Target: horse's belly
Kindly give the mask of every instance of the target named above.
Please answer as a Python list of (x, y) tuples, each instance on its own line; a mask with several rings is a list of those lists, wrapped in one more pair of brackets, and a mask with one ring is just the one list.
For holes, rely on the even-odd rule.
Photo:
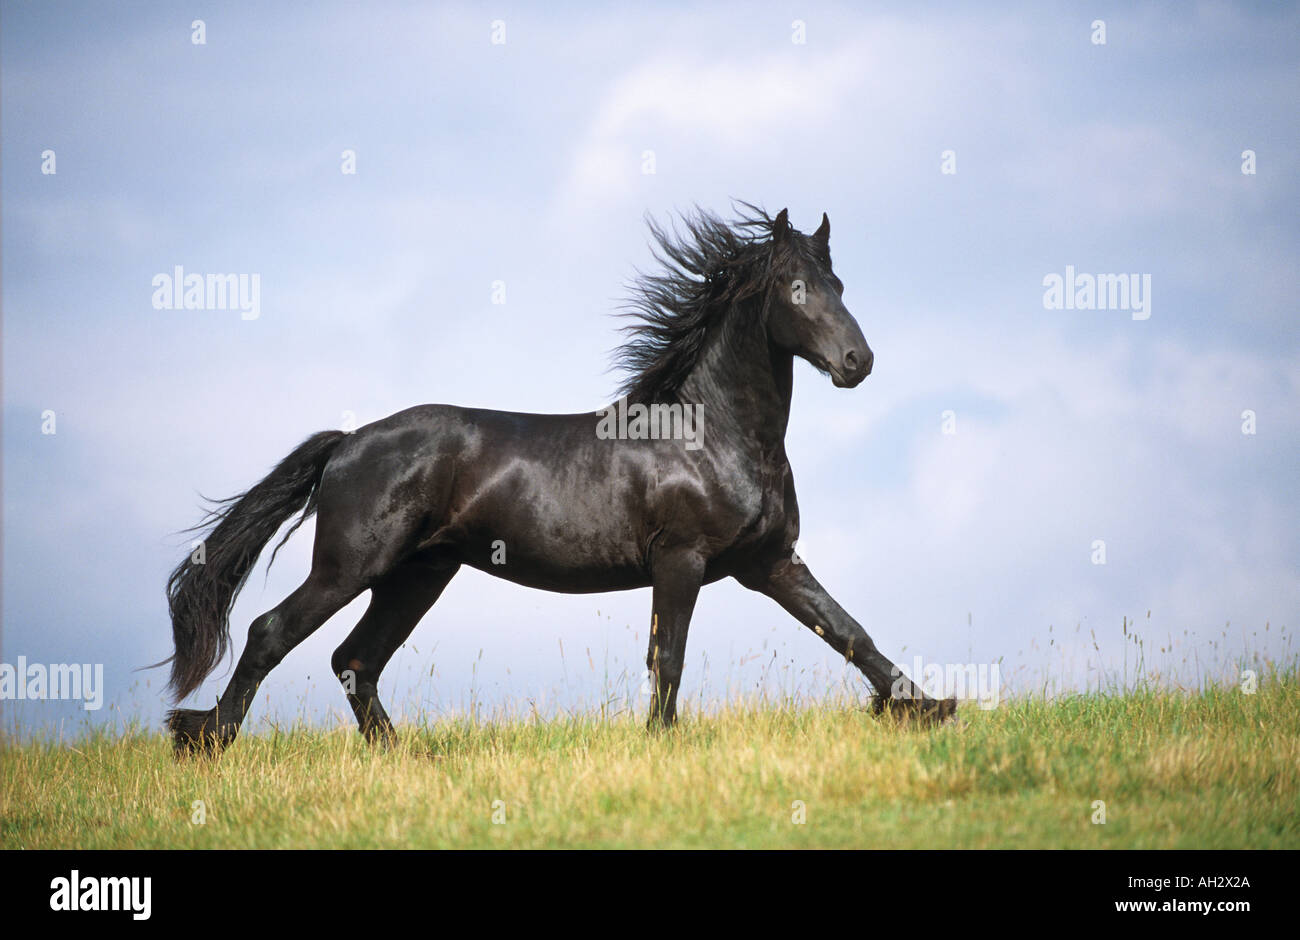
[(526, 557), (511, 558), (507, 548), (499, 564), (477, 558), (465, 558), (465, 563), (486, 573), (527, 587), (561, 593), (594, 593), (635, 589), (649, 586), (650, 582), (645, 572), (635, 565), (617, 566), (592, 565)]

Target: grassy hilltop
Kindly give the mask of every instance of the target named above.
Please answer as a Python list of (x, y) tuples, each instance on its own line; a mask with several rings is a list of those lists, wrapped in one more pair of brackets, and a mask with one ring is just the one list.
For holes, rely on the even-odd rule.
[[(827, 847), (1300, 848), (1300, 681), (1292, 671), (1262, 681), (1255, 695), (1220, 686), (1195, 693), (1157, 690), (1006, 701), (994, 711), (963, 704), (957, 722), (936, 730), (901, 729), (844, 703), (818, 707), (734, 706), (712, 714), (688, 715), (673, 733), (648, 735), (636, 717), (438, 723), (400, 728), (401, 744), (389, 751), (369, 749), (352, 727), (242, 736), (220, 760), (176, 763), (166, 738), (152, 731), (93, 735), (70, 744), (0, 744), (0, 846), (5, 848), (530, 847)], [(1105, 824), (1096, 824), (1095, 801), (1105, 802)], [(195, 825), (198, 800), (206, 819)]]

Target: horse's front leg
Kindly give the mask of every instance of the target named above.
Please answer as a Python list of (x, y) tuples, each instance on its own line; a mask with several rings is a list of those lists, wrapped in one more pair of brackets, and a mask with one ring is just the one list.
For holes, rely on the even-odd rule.
[(941, 721), (956, 712), (956, 698), (937, 700), (928, 697), (893, 663), (880, 652), (864, 629), (822, 587), (804, 564), (785, 557), (737, 579), (745, 586), (771, 597), (803, 624), (815, 632), (862, 672), (877, 693), (876, 711), (889, 710), (911, 714), (931, 720)]
[(702, 584), (705, 565), (703, 557), (693, 551), (684, 550), (661, 554), (652, 564), (653, 599), (647, 665), (650, 675), (652, 699), (647, 725), (651, 729), (671, 726), (676, 720), (676, 701), (682, 673), (688, 628), (698, 593)]

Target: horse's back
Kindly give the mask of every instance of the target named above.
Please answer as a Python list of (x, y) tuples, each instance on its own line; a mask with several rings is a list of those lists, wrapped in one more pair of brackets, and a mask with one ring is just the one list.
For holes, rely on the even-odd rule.
[(437, 554), (511, 580), (553, 590), (605, 590), (644, 584), (645, 555), (651, 531), (655, 463), (634, 449), (613, 447), (596, 437), (597, 414), (534, 414), (444, 405), (420, 405), (355, 430), (334, 453), (321, 479), (317, 543), (355, 553), (369, 545), (383, 545), (378, 564), (391, 565), (404, 555), (421, 552)]

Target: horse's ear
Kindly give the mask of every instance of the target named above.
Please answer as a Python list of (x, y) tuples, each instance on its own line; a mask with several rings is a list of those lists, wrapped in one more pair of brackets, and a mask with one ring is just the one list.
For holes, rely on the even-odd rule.
[(823, 212), (823, 217), (820, 227), (812, 234), (812, 239), (818, 246), (824, 250), (828, 248), (828, 244), (830, 232), (830, 226), (828, 216)]
[(774, 243), (779, 243), (785, 240), (790, 235), (790, 228), (788, 216), (788, 209), (783, 208), (777, 215), (773, 221), (772, 228), (772, 237)]

